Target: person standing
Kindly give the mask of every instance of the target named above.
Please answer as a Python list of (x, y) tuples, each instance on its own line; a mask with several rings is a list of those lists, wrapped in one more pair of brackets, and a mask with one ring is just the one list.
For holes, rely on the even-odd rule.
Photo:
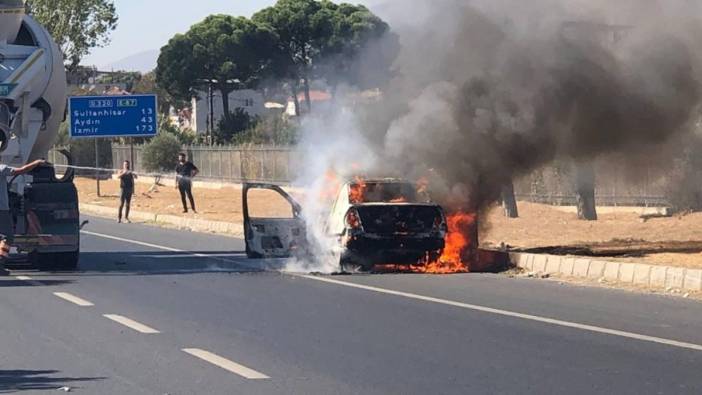
[(187, 155), (181, 152), (178, 156), (178, 164), (176, 167), (176, 187), (180, 192), (183, 209), (183, 213), (188, 213), (188, 208), (186, 198), (189, 200), (193, 213), (197, 213), (195, 206), (194, 198), (192, 192), (192, 180), (199, 172), (198, 168), (191, 162), (187, 160)]
[(118, 214), (118, 222), (121, 223), (123, 210), (126, 205), (125, 217), (124, 217), (127, 223), (131, 223), (129, 217), (131, 202), (134, 192), (134, 180), (138, 177), (131, 169), (131, 165), (129, 161), (124, 161), (122, 168), (118, 174), (118, 178), (120, 179), (120, 187), (121, 191), (120, 198), (120, 204)]
[[(3, 250), (9, 251), (9, 247), (14, 240), (14, 223), (9, 204), (8, 181), (7, 177), (12, 177), (29, 173), (36, 168), (47, 163), (43, 160), (37, 160), (19, 168), (14, 168), (0, 163), (0, 238), (3, 251), (0, 256), (8, 255)], [(0, 275), (5, 272), (2, 268), (2, 264), (0, 261)]]

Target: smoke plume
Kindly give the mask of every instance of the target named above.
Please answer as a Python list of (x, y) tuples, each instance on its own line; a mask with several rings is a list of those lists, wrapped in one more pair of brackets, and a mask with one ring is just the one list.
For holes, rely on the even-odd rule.
[[(348, 108), (343, 101), (305, 126), (303, 175), (300, 183), (313, 187), (306, 207), (319, 207), (315, 195), (321, 191), (325, 173), (331, 169), (344, 176), (356, 172), (383, 175), (400, 175), (410, 178), (427, 177), (438, 200), (450, 210), (476, 210), (495, 202), (504, 184), (558, 158), (585, 162), (606, 154), (637, 158), (698, 128), (701, 106), (700, 69), (701, 5), (695, 0), (629, 0), (616, 2), (591, 0), (491, 0), (457, 1), (402, 0), (379, 5), (376, 12), (388, 20), (403, 45), (395, 65), (395, 77), (383, 90), (382, 100), (369, 106)], [(311, 209), (316, 216), (328, 209)]]

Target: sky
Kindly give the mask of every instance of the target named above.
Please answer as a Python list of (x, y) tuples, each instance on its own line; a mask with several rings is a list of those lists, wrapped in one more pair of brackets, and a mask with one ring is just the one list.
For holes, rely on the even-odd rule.
[[(157, 50), (164, 46), (173, 35), (187, 31), (190, 26), (200, 21), (209, 15), (217, 13), (236, 15), (250, 16), (260, 9), (274, 4), (275, 0), (125, 0), (114, 0), (119, 16), (119, 24), (117, 28), (112, 34), (110, 43), (107, 47), (95, 49), (89, 56), (84, 59), (83, 64), (88, 65), (106, 66), (112, 63), (142, 52)], [(379, 0), (353, 0), (349, 2), (371, 5)]]

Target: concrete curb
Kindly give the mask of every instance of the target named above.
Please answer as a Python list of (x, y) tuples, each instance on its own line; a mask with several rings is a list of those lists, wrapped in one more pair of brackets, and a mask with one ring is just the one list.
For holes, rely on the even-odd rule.
[(561, 275), (593, 279), (602, 279), (636, 285), (671, 288), (689, 291), (702, 291), (702, 270), (643, 264), (604, 261), (586, 258), (577, 258), (562, 256), (522, 253), (509, 253), (512, 264), (523, 269), (544, 274)]
[[(163, 215), (146, 212), (133, 211), (129, 213), (132, 220), (145, 221), (169, 225), (177, 227), (181, 229), (186, 229), (197, 232), (216, 233), (226, 234), (238, 237), (243, 237), (243, 224), (214, 221), (186, 218), (170, 215)], [(86, 204), (80, 204), (80, 211), (89, 214), (95, 215), (101, 217), (114, 219), (116, 215), (116, 208)]]

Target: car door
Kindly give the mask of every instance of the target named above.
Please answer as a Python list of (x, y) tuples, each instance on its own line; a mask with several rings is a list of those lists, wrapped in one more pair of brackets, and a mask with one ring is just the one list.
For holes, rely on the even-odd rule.
[(243, 195), (242, 199), (244, 222), (244, 229), (247, 257), (252, 258), (283, 258), (302, 255), (306, 249), (307, 243), (304, 221), (301, 216), (301, 206), (287, 193), (279, 186), (270, 184), (246, 183), (243, 187)]

